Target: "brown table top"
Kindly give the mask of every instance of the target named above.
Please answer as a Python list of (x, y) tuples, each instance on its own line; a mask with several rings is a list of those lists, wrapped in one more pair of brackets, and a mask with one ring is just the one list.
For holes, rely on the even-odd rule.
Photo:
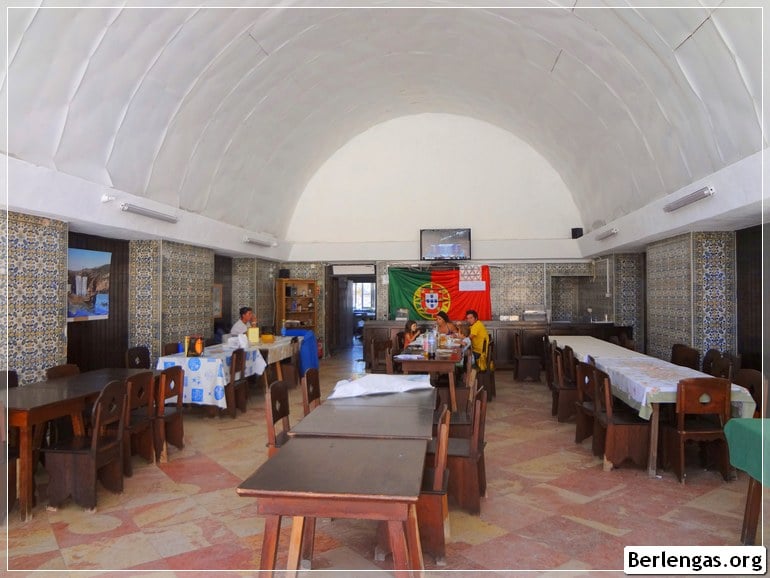
[(106, 368), (29, 384), (15, 388), (8, 389), (3, 396), (7, 408), (11, 411), (26, 411), (35, 408), (58, 403), (62, 401), (83, 397), (99, 393), (108, 382), (115, 380), (124, 380), (132, 375), (151, 370), (143, 369), (113, 368)]
[(402, 439), (378, 439), (311, 437), (297, 437), (285, 444), (277, 454), (265, 462), (237, 488), (237, 493), (242, 496), (262, 497), (352, 498), (415, 502), (420, 492), (426, 446), (426, 440)]
[(437, 391), (434, 387), (428, 390), (418, 390), (403, 392), (368, 395), (364, 396), (330, 399), (325, 400), (324, 404), (345, 405), (355, 406), (418, 407), (435, 408)]
[(417, 439), (428, 440), (432, 438), (433, 407), (401, 406), (338, 404), (325, 402), (316, 408), (290, 429), (289, 434), (293, 436), (317, 436), (392, 439)]

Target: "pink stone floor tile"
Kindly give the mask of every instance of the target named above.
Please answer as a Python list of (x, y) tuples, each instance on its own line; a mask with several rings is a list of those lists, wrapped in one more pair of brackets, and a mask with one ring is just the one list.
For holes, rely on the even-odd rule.
[(219, 489), (237, 487), (243, 480), (235, 476), (227, 470), (221, 467), (217, 462), (206, 456), (199, 454), (191, 457), (176, 459), (158, 466), (167, 476), (175, 482), (198, 486), (201, 492), (207, 492)]

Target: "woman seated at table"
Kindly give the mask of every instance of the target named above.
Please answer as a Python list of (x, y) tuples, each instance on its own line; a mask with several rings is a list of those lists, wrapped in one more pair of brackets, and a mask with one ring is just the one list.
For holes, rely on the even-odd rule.
[(458, 333), (458, 327), (454, 323), (449, 320), (449, 316), (445, 312), (441, 311), (436, 315), (437, 331), (439, 335), (445, 335), (456, 336)]
[(404, 336), (404, 344), (403, 346), (405, 350), (420, 334), (420, 331), (416, 322), (412, 320), (408, 320), (405, 325)]

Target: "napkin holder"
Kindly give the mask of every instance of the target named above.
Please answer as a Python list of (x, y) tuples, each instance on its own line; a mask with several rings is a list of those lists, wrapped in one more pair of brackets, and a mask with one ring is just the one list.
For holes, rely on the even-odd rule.
[(203, 338), (200, 336), (184, 336), (184, 351), (186, 357), (196, 357), (200, 356), (203, 352), (205, 346)]
[(249, 345), (255, 345), (259, 344), (260, 338), (259, 332), (259, 328), (254, 327), (250, 327), (247, 331), (247, 337)]

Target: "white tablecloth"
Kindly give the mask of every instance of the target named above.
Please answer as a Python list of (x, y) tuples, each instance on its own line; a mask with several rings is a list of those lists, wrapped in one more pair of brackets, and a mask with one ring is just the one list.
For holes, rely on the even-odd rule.
[[(181, 353), (160, 357), (155, 368), (159, 370), (174, 366), (181, 366), (184, 370), (185, 374), (183, 394), (183, 403), (206, 405), (214, 405), (222, 408), (226, 408), (224, 389), (229, 380), (231, 360), (234, 349), (219, 345), (205, 348), (203, 355), (199, 357), (187, 357)], [(258, 347), (250, 347), (245, 350), (245, 372), (246, 376), (263, 373), (266, 365)]]
[(549, 336), (549, 340), (556, 343), (559, 347), (568, 346), (572, 348), (576, 359), (582, 361), (586, 361), (587, 355), (591, 355), (594, 359), (603, 358), (642, 358), (649, 357), (644, 354), (591, 336), (558, 335), (556, 336)]
[[(268, 364), (278, 363), (283, 359), (291, 358), (292, 354), (291, 340), (292, 336), (276, 336), (273, 343), (260, 342), (257, 348), (265, 353), (267, 357), (266, 362)], [(303, 338), (302, 336), (297, 336), (297, 337), (301, 346)]]

